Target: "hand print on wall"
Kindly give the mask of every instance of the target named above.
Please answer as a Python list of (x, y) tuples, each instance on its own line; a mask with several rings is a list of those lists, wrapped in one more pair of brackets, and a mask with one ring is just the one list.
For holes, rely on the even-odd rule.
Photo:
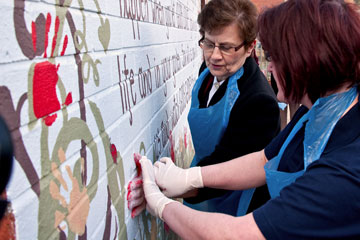
[[(54, 34), (52, 44), (50, 59), (47, 61), (36, 63), (32, 66), (29, 75), (32, 76), (32, 85), (29, 81), (28, 101), (33, 107), (33, 112), (29, 109), (29, 113), (30, 119), (34, 114), (37, 119), (44, 117), (45, 125), (51, 126), (57, 117), (57, 114), (49, 115), (59, 110), (60, 110), (62, 104), (67, 106), (72, 103), (72, 93), (69, 92), (61, 105), (59, 101), (56, 92), (56, 87), (57, 85), (61, 86), (62, 84), (59, 80), (58, 71), (61, 64), (54, 64), (54, 52), (57, 45), (58, 34), (60, 25), (60, 21), (57, 15), (55, 19)], [(47, 13), (45, 28), (44, 51), (44, 58), (47, 58), (48, 38), (48, 34), (50, 30), (51, 22), (51, 14)], [(32, 22), (32, 38), (34, 50), (35, 53), (39, 43), (37, 40), (36, 22)], [(63, 41), (62, 50), (60, 56), (64, 56), (68, 42), (68, 37), (66, 34)], [(33, 122), (31, 118), (29, 122)]]
[[(59, 231), (63, 231), (67, 228), (61, 223), (64, 221), (68, 222), (67, 226), (70, 228), (73, 233), (80, 235), (84, 235), (86, 223), (89, 212), (90, 206), (90, 202), (86, 187), (82, 186), (82, 181), (74, 176), (71, 168), (67, 165), (65, 166), (67, 174), (71, 181), (72, 185), (72, 189), (70, 190), (63, 176), (61, 171), (58, 170), (59, 166), (53, 162), (51, 167), (52, 169), (52, 173), (55, 179), (50, 181), (50, 185), (49, 186), (51, 195), (54, 200), (58, 200), (60, 204), (64, 210), (56, 210), (54, 215), (55, 221), (54, 227), (58, 227)], [(70, 200), (71, 201), (67, 202), (65, 197), (61, 194), (59, 186), (55, 182), (55, 181), (59, 182), (61, 187), (70, 195)], [(60, 148), (58, 152), (58, 157), (61, 163), (65, 163), (66, 157), (64, 151)], [(84, 162), (81, 158), (80, 171), (84, 171)]]

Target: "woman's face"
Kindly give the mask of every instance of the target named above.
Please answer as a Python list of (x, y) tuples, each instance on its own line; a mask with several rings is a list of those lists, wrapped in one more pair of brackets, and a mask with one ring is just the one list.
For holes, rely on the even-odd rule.
[(219, 81), (224, 80), (239, 70), (243, 65), (247, 57), (250, 56), (252, 50), (254, 46), (254, 42), (246, 51), (244, 46), (230, 54), (225, 54), (216, 47), (220, 45), (227, 47), (236, 47), (242, 44), (244, 40), (239, 37), (240, 34), (237, 25), (234, 23), (217, 31), (212, 31), (211, 34), (209, 32), (205, 32), (204, 41), (211, 44), (215, 44), (216, 46), (212, 51), (204, 51), (204, 56), (206, 64), (210, 71), (212, 75), (216, 76)]
[(277, 99), (281, 102), (285, 102), (286, 103), (288, 102), (284, 95), (284, 89), (282, 85), (280, 84), (279, 79), (274, 62), (272, 61), (270, 61), (267, 68), (268, 72), (272, 73), (273, 76), (277, 85), (278, 91), (277, 95)]

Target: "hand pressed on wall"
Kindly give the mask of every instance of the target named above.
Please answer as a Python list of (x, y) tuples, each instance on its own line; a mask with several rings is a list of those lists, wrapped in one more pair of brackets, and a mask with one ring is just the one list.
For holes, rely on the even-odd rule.
[(162, 217), (162, 213), (166, 205), (175, 201), (166, 197), (160, 190), (158, 186), (155, 181), (155, 174), (153, 165), (150, 160), (143, 156), (140, 160), (141, 166), (143, 170), (143, 186), (146, 199), (147, 202), (146, 207), (147, 211), (152, 215), (156, 217), (160, 217), (163, 221), (164, 220)]
[(185, 194), (192, 190), (203, 187), (202, 175), (200, 167), (194, 167), (186, 169), (181, 168), (176, 166), (171, 159), (167, 157), (163, 157), (158, 161), (154, 163), (154, 169), (156, 181), (157, 185), (161, 188), (163, 193), (168, 197), (180, 197)]
[(131, 210), (131, 217), (133, 218), (137, 216), (144, 210), (146, 206), (146, 202), (144, 197), (143, 186), (142, 176), (138, 176), (140, 177), (136, 177), (129, 182), (128, 187), (127, 202), (128, 200), (128, 209)]
[(146, 205), (143, 188), (142, 172), (140, 163), (139, 162), (142, 156), (140, 154), (136, 153), (134, 155), (134, 159), (137, 170), (137, 174), (129, 183), (127, 189), (127, 194), (128, 208), (131, 212), (131, 217), (133, 218), (137, 216), (145, 209)]

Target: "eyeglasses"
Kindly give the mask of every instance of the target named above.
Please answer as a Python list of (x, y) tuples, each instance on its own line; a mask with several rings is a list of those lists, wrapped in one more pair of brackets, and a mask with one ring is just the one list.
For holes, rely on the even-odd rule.
[(272, 58), (270, 54), (268, 53), (270, 52), (264, 51), (265, 60), (269, 62), (273, 61), (272, 60)]
[(231, 55), (233, 54), (240, 49), (246, 44), (246, 41), (237, 46), (232, 46), (224, 44), (219, 45), (215, 45), (214, 43), (203, 38), (201, 39), (200, 39), (198, 43), (205, 53), (211, 53), (214, 51), (215, 47), (219, 47), (218, 48), (222, 54), (227, 55)]

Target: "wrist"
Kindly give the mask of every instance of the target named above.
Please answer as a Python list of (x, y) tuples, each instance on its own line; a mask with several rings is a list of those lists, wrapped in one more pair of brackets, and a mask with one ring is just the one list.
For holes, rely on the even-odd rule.
[(167, 222), (166, 219), (169, 220), (169, 216), (171, 219), (170, 215), (171, 216), (173, 217), (173, 213), (171, 212), (174, 207), (176, 208), (179, 207), (174, 204), (179, 204), (183, 205), (181, 203), (176, 201), (172, 201), (165, 205), (162, 211), (162, 216), (159, 218), (165, 222)]
[(164, 221), (163, 214), (163, 213), (165, 209), (168, 204), (176, 202), (176, 201), (173, 200), (164, 196), (163, 198), (159, 200), (159, 203), (157, 209), (158, 210), (158, 214), (156, 215), (158, 215), (160, 219)]
[(202, 188), (204, 187), (202, 175), (201, 171), (201, 167), (193, 167), (188, 169), (188, 174), (187, 178), (189, 182), (187, 183), (193, 188), (191, 189), (198, 188)]

